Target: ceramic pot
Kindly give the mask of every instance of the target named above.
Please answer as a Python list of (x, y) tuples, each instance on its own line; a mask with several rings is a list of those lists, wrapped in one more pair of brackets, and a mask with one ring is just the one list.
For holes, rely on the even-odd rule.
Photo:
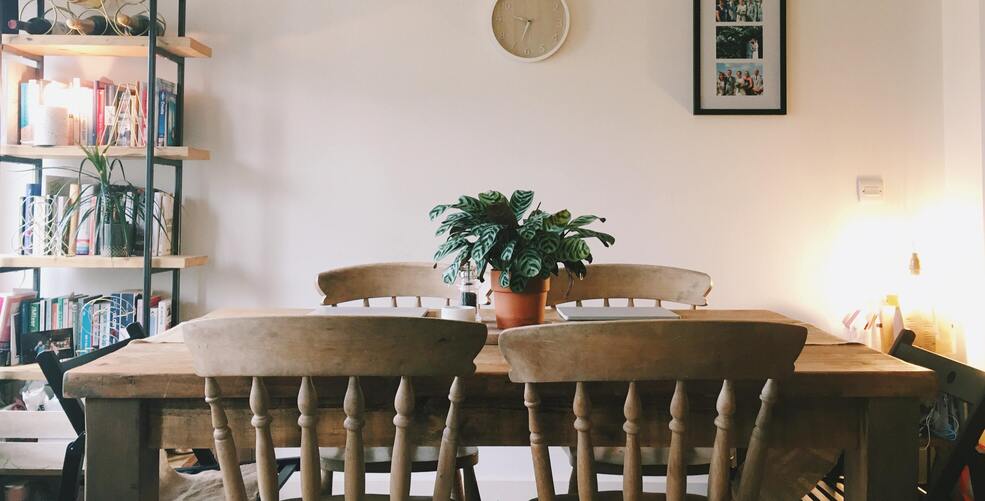
[(508, 288), (499, 287), (500, 271), (493, 270), (491, 274), (491, 283), (494, 296), (494, 308), (498, 328), (504, 329), (508, 328), (540, 324), (544, 322), (547, 297), (550, 286), (550, 278), (529, 280), (523, 292), (515, 292)]

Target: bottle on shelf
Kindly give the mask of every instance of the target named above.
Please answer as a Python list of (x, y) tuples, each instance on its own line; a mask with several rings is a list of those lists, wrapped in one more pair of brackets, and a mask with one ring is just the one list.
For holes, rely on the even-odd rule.
[(64, 23), (59, 22), (53, 23), (46, 19), (39, 17), (35, 17), (24, 21), (14, 19), (8, 20), (7, 27), (12, 30), (20, 30), (32, 35), (53, 34), (65, 34), (68, 30)]
[[(120, 13), (116, 17), (116, 22), (125, 33), (135, 36), (147, 36), (150, 23), (150, 19), (147, 15), (141, 14), (133, 16)], [(159, 20), (157, 22), (157, 35), (163, 35), (165, 30), (164, 24)]]
[(108, 21), (104, 16), (98, 15), (94, 15), (83, 19), (75, 18), (68, 20), (67, 27), (85, 35), (103, 35), (108, 33)]

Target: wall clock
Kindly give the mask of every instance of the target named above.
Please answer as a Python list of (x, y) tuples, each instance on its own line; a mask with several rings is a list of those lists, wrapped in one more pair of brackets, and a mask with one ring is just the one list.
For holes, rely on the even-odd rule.
[(492, 8), (491, 21), (492, 34), (498, 44), (514, 59), (525, 62), (535, 62), (544, 60), (558, 51), (566, 39), (569, 29), (570, 15), (566, 0), (495, 0)]

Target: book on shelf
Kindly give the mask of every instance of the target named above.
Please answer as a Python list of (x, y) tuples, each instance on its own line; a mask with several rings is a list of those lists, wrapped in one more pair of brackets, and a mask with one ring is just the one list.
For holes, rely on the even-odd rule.
[[(142, 323), (143, 293), (136, 290), (126, 290), (99, 295), (71, 294), (55, 297), (37, 298), (34, 291), (16, 290), (0, 294), (0, 365), (18, 365), (34, 362), (39, 351), (57, 350), (60, 356), (71, 356), (83, 354), (129, 338), (126, 327), (134, 323)], [(151, 313), (149, 325), (144, 330), (150, 336), (161, 334), (172, 325), (171, 310), (171, 300), (162, 294), (154, 293), (149, 301)]]
[[(117, 83), (105, 78), (92, 81), (75, 78), (69, 82), (35, 79), (24, 79), (17, 76), (6, 92), (5, 101), (8, 105), (15, 103), (17, 128), (5, 121), (5, 144), (19, 144), (30, 145), (34, 144), (33, 129), (34, 120), (40, 106), (65, 108), (67, 112), (66, 137), (60, 139), (57, 145), (104, 145), (128, 147), (145, 147), (147, 142), (148, 85), (141, 81)], [(176, 146), (177, 87), (174, 83), (158, 78), (155, 83), (154, 109), (157, 113), (157, 130), (152, 142), (157, 146)]]
[[(98, 186), (91, 184), (77, 184), (77, 178), (50, 176), (45, 179), (44, 190), (40, 184), (28, 184), (21, 200), (18, 218), (17, 252), (22, 255), (45, 256), (89, 256), (102, 255), (98, 212)], [(156, 189), (153, 197), (146, 197), (142, 188), (127, 186), (114, 186), (121, 194), (121, 201), (126, 222), (133, 226), (131, 256), (144, 256), (144, 233), (150, 230), (152, 242), (149, 252), (154, 256), (173, 255), (173, 224), (176, 208), (173, 194)], [(149, 224), (145, 221), (144, 201), (152, 203), (152, 218)]]

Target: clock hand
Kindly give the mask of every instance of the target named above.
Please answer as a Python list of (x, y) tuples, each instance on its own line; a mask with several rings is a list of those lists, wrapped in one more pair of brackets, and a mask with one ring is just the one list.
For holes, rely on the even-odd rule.
[(530, 28), (533, 21), (528, 19), (526, 22), (523, 32), (522, 31), (521, 41), (524, 40)]

